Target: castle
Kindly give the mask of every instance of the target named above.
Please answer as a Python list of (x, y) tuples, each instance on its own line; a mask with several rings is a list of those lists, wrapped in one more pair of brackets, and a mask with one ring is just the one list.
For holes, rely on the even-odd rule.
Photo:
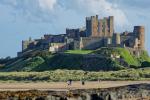
[(97, 14), (96, 16), (86, 17), (86, 26), (82, 28), (75, 29), (71, 29), (67, 28), (66, 30), (66, 34), (55, 35), (49, 34), (45, 34), (44, 37), (42, 37), (39, 39), (32, 40), (30, 37), (29, 40), (22, 41), (22, 51), (20, 52), (18, 52), (18, 56), (21, 56), (29, 52), (31, 52), (35, 50), (46, 50), (53, 53), (60, 52), (62, 52), (66, 50), (87, 49), (91, 49), (94, 50), (101, 47), (118, 47), (127, 48), (131, 50), (135, 53), (140, 52), (140, 51), (145, 49), (145, 30), (144, 26), (134, 26), (133, 32), (129, 32), (127, 31), (120, 33), (116, 33), (114, 30), (114, 17), (112, 16), (102, 18), (104, 19), (99, 19), (98, 16)]

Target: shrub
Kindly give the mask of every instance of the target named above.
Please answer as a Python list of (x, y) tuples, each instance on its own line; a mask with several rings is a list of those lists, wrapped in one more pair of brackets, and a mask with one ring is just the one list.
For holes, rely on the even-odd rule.
[(142, 61), (141, 67), (150, 67), (150, 62), (146, 61), (144, 61), (143, 63)]

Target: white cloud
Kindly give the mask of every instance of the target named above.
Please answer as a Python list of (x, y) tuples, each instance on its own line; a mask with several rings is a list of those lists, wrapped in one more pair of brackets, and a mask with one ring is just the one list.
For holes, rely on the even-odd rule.
[[(79, 16), (90, 16), (98, 14), (101, 18), (103, 17), (110, 16), (114, 16), (115, 20), (115, 26), (117, 30), (122, 31), (128, 27), (129, 23), (129, 22), (124, 12), (121, 8), (119, 8), (117, 4), (113, 2), (112, 3), (107, 1), (108, 0), (66, 0), (68, 1), (64, 0), (65, 1), (61, 0), (39, 0), (39, 4), (42, 9), (46, 11), (52, 11), (54, 12), (50, 14), (53, 15), (55, 15), (55, 18), (59, 18), (60, 20), (59, 16), (61, 16), (61, 18), (63, 21), (62, 16), (66, 17), (67, 16), (62, 14), (65, 14)], [(69, 20), (69, 15), (68, 18), (63, 18)], [(53, 8), (56, 7), (56, 9)], [(66, 21), (63, 22), (66, 23)], [(75, 20), (77, 20), (76, 18)], [(73, 12), (70, 12), (71, 11)]]
[(83, 13), (89, 16), (91, 15), (95, 15), (97, 14), (101, 16), (99, 17), (114, 16), (115, 18), (115, 26), (120, 28), (122, 29), (130, 24), (129, 23), (129, 22), (123, 10), (119, 8), (117, 4), (108, 2), (109, 1), (103, 0), (76, 0), (72, 1), (69, 3), (74, 2), (72, 3), (74, 6), (71, 5), (70, 7), (78, 12), (80, 12), (81, 15)]
[[(19, 15), (20, 17), (20, 13), (17, 12), (24, 12), (22, 13), (24, 17), (24, 18), (29, 19), (29, 21), (37, 22), (40, 21), (44, 23), (49, 22), (53, 25), (58, 27), (56, 28), (59, 30), (64, 24), (64, 28), (65, 27), (72, 24), (72, 25), (75, 23), (76, 27), (80, 23), (79, 28), (81, 24), (81, 20), (83, 20), (83, 24), (81, 25), (85, 24), (83, 18), (85, 18), (87, 16), (92, 16), (98, 14), (101, 18), (103, 17), (110, 16), (114, 16), (115, 18), (115, 27), (120, 30), (119, 31), (124, 29), (125, 27), (129, 25), (129, 22), (124, 12), (121, 8), (120, 9), (116, 3), (107, 1), (108, 0), (39, 0), (35, 1), (31, 0), (23, 0), (21, 1), (13, 0), (16, 1), (14, 5), (14, 2), (3, 2), (6, 0), (4, 0), (0, 1), (0, 2), (4, 1), (2, 2), (6, 4), (13, 5), (11, 6), (18, 9), (15, 9), (15, 13)], [(59, 25), (55, 23), (60, 23), (61, 21), (62, 25), (59, 24)], [(72, 26), (70, 26), (70, 27), (74, 27)], [(20, 7), (19, 9), (17, 8)], [(32, 6), (33, 5), (35, 6)]]
[[(92, 16), (98, 14), (101, 18), (103, 17), (110, 16), (114, 16), (115, 20), (115, 25), (116, 29), (120, 31), (127, 28), (129, 26), (129, 22), (125, 13), (121, 8), (119, 8), (117, 4), (113, 2), (110, 2), (106, 0), (66, 0), (39, 0), (39, 4), (41, 8), (45, 11), (50, 11), (50, 16), (55, 15), (55, 18), (52, 18), (50, 19), (56, 19), (57, 22), (57, 20), (56, 18), (61, 19), (63, 20), (62, 17), (63, 16), (64, 16), (63, 18), (69, 20), (69, 19), (71, 16), (64, 15), (65, 14), (77, 16), (83, 17), (84, 16)], [(67, 24), (67, 23), (71, 23), (70, 21), (66, 22), (68, 20), (66, 20), (62, 21)], [(78, 18), (74, 19), (75, 20), (79, 20)], [(67, 17), (68, 18), (64, 18), (65, 17)], [(55, 10), (54, 8), (55, 6)]]
[(53, 10), (54, 7), (57, 2), (57, 0), (39, 0), (39, 6), (43, 9), (47, 9), (45, 10), (49, 9), (47, 10)]

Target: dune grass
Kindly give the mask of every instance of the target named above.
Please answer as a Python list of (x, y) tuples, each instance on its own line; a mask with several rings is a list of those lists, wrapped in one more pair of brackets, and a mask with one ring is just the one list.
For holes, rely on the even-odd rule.
[(150, 80), (150, 68), (147, 68), (143, 69), (130, 69), (117, 71), (99, 72), (90, 71), (74, 70), (57, 70), (53, 71), (35, 72), (1, 72), (0, 75), (0, 81), (3, 82), (40, 82), (44, 81), (49, 82), (63, 82), (68, 80), (71, 79), (74, 81), (86, 80), (87, 81), (95, 81), (99, 79), (102, 80), (135, 80)]

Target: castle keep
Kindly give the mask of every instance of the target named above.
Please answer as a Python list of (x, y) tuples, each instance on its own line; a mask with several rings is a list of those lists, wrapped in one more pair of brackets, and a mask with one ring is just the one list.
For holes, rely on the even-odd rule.
[(95, 16), (87, 17), (86, 18), (86, 37), (90, 37), (88, 36), (95, 37), (112, 37), (114, 31), (114, 27), (113, 29), (114, 25), (114, 20), (113, 16), (106, 17), (103, 19), (98, 19), (98, 15)]
[(22, 41), (22, 51), (18, 53), (18, 56), (21, 56), (31, 51), (38, 50), (47, 50), (47, 51), (55, 53), (56, 52), (62, 52), (66, 50), (85, 49), (93, 49), (93, 50), (97, 49), (101, 47), (119, 47), (131, 49), (136, 52), (136, 51), (140, 51), (145, 49), (145, 30), (144, 26), (134, 26), (133, 32), (129, 32), (127, 31), (120, 33), (116, 33), (114, 30), (114, 18), (113, 16), (105, 17), (101, 19), (100, 20), (97, 14), (96, 16), (86, 17), (86, 25), (84, 28), (72, 29), (67, 28), (66, 30), (66, 34), (55, 35), (49, 34), (44, 35), (42, 38), (33, 40), (31, 38), (28, 40)]

